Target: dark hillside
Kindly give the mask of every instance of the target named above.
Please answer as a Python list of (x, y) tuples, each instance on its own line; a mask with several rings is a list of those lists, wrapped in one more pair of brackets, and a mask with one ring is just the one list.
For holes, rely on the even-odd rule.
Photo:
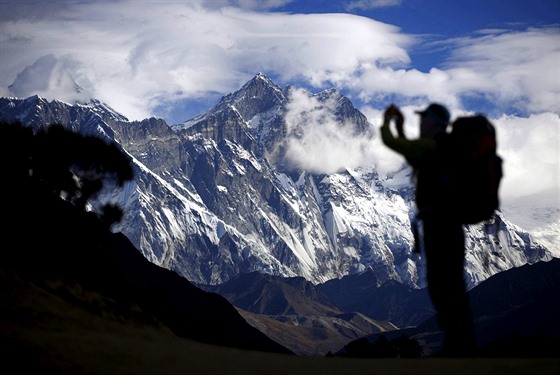
[(358, 311), (375, 319), (390, 321), (400, 327), (416, 326), (435, 314), (426, 289), (414, 289), (406, 285), (393, 280), (388, 281), (380, 285), (373, 271), (369, 269), (362, 273), (349, 275), (340, 279), (334, 279), (318, 285), (317, 289), (331, 300), (336, 306), (345, 311)]
[[(469, 292), (479, 353), (476, 354), (481, 357), (532, 358), (543, 357), (560, 358), (560, 325), (558, 321), (560, 314), (560, 259), (555, 258), (549, 261), (526, 265), (496, 274), (483, 282)], [(435, 317), (431, 317), (417, 327), (368, 336), (369, 342), (365, 341), (366, 346), (376, 341), (382, 335), (391, 340), (404, 334), (421, 342), (427, 355), (439, 353), (442, 336)], [(341, 351), (342, 356), (347, 354), (348, 346)]]
[[(110, 232), (108, 224), (115, 220), (103, 221), (93, 212), (86, 212), (77, 205), (59, 198), (47, 184), (34, 178), (34, 169), (27, 167), (31, 147), (29, 134), (18, 144), (18, 137), (11, 133), (8, 139), (4, 133), (0, 139), (12, 147), (2, 149), (0, 160), (2, 170), (8, 172), (4, 175), (1, 192), (3, 223), (0, 228), (3, 244), (0, 251), (0, 270), (4, 280), (2, 289), (2, 329), (0, 333), (3, 347), (16, 338), (10, 336), (19, 324), (15, 315), (12, 327), (9, 317), (17, 312), (10, 303), (28, 305), (35, 294), (51, 296), (49, 300), (62, 300), (67, 306), (84, 310), (102, 320), (106, 317), (122, 322), (162, 327), (178, 336), (210, 344), (269, 352), (290, 353), (287, 349), (274, 342), (246, 322), (226, 299), (218, 295), (203, 291), (173, 272), (149, 263), (124, 235)], [(34, 291), (27, 301), (22, 291)], [(0, 131), (5, 129), (6, 124), (1, 124)], [(59, 321), (68, 318), (60, 315)]]
[(330, 352), (335, 352), (350, 341), (373, 333), (393, 330), (398, 328), (390, 322), (373, 319), (358, 312), (347, 312), (336, 308), (332, 302), (312, 284), (302, 277), (283, 278), (283, 277), (252, 272), (239, 275), (223, 284), (215, 286), (200, 286), (205, 290), (220, 294), (240, 310), (243, 317), (252, 325), (271, 338), (299, 355), (306, 356), (323, 356)]
[(327, 298), (317, 291), (311, 283), (302, 277), (285, 278), (277, 276), (263, 274), (258, 272), (253, 272), (245, 274), (241, 274), (224, 284), (216, 286), (200, 286), (205, 290), (215, 292), (225, 297), (235, 306), (252, 313), (270, 315), (301, 315), (332, 316), (342, 313)]

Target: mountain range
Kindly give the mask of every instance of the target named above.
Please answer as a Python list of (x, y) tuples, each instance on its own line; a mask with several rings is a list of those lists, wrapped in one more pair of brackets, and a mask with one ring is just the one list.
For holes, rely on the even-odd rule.
[[(239, 90), (224, 97), (214, 108), (184, 123), (168, 125), (161, 119), (152, 118), (133, 122), (99, 101), (71, 104), (55, 100), (50, 102), (37, 96), (21, 99), (0, 97), (0, 120), (19, 122), (35, 130), (54, 124), (61, 124), (69, 130), (106, 139), (119, 145), (132, 159), (135, 178), (120, 189), (108, 188), (90, 206), (94, 212), (108, 201), (123, 207), (124, 217), (112, 229), (118, 241), (129, 252), (117, 261), (122, 266), (130, 263), (129, 285), (144, 285), (136, 291), (148, 289), (150, 282), (139, 276), (138, 269), (151, 269), (146, 264), (152, 264), (158, 271), (143, 271), (160, 281), (151, 295), (173, 293), (170, 311), (183, 309), (180, 296), (170, 289), (206, 291), (226, 297), (229, 307), (217, 307), (235, 313), (272, 339), (276, 349), (303, 355), (322, 355), (335, 352), (351, 341), (362, 337), (401, 332), (417, 336), (424, 332), (433, 333), (433, 310), (426, 293), (422, 258), (413, 252), (414, 240), (411, 231), (414, 191), (410, 179), (411, 171), (404, 166), (394, 174), (382, 179), (374, 166), (342, 167), (329, 171), (320, 171), (298, 160), (306, 156), (300, 152), (325, 130), (348, 138), (370, 140), (376, 137), (376, 130), (352, 103), (334, 88), (315, 94), (291, 87), (280, 88), (263, 74), (258, 74)], [(491, 221), (467, 227), (466, 278), (470, 289), (484, 286), (486, 280), (525, 265), (547, 263), (554, 259), (550, 251), (535, 241), (528, 232), (510, 223), (499, 211)], [(209, 311), (195, 307), (188, 324), (195, 324)], [(165, 308), (150, 310), (160, 303), (155, 299), (140, 308), (165, 314)], [(422, 331), (409, 331), (409, 327), (429, 327)], [(130, 249), (136, 250), (147, 263), (143, 263)], [(297, 100), (308, 103), (303, 108)], [(197, 339), (205, 335), (205, 327)]]
[[(413, 252), (414, 241), (410, 228), (413, 209), (413, 188), (409, 180), (411, 171), (405, 167), (395, 174), (383, 179), (373, 166), (344, 168), (328, 173), (307, 170), (295, 158), (294, 144), (304, 146), (318, 136), (317, 125), (332, 126), (347, 137), (374, 138), (377, 132), (363, 114), (335, 88), (313, 94), (291, 87), (281, 88), (260, 72), (239, 90), (223, 97), (217, 105), (199, 116), (180, 124), (167, 125), (163, 119), (150, 118), (140, 121), (130, 121), (99, 101), (71, 105), (57, 100), (49, 102), (37, 96), (24, 99), (0, 98), (1, 119), (8, 121), (17, 120), (35, 129), (57, 122), (77, 132), (105, 137), (119, 144), (133, 158), (136, 178), (122, 189), (107, 191), (99, 201), (112, 201), (125, 209), (124, 219), (113, 230), (122, 233), (153, 263), (174, 271), (195, 283), (210, 285), (221, 284), (241, 274), (255, 271), (285, 277), (300, 276), (315, 284), (372, 269), (379, 283), (394, 280), (414, 288), (425, 287), (423, 260)], [(552, 254), (522, 229), (512, 224), (499, 211), (492, 221), (467, 227), (466, 275), (469, 289), (496, 273), (515, 267), (551, 258)], [(302, 110), (293, 110), (301, 96), (312, 104)]]

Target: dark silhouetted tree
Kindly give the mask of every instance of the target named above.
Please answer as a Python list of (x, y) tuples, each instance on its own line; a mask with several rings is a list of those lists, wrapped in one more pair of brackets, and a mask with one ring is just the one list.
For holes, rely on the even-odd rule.
[(391, 358), (397, 356), (396, 351), (393, 345), (386, 337), (382, 335), (377, 339), (373, 345), (372, 356), (379, 358)]
[(418, 341), (410, 338), (403, 334), (399, 337), (393, 340), (392, 339), (392, 344), (396, 352), (398, 357), (403, 358), (417, 358), (422, 356), (423, 350), (421, 346)]
[[(12, 190), (15, 195), (24, 194), (33, 194), (34, 189), (39, 189), (53, 194), (71, 202), (81, 210), (85, 210), (88, 202), (97, 197), (105, 186), (122, 187), (125, 182), (131, 180), (134, 176), (130, 157), (115, 144), (93, 136), (84, 136), (66, 129), (60, 123), (43, 128), (36, 133), (19, 123), (0, 122), (1, 145), (0, 158), (7, 173), (3, 188)], [(122, 212), (119, 207), (108, 204), (101, 208), (100, 218), (109, 226), (122, 218)]]

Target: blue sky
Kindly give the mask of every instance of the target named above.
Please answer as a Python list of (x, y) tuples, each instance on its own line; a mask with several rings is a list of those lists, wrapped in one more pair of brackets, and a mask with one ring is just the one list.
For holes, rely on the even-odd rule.
[[(427, 40), (434, 41), (465, 37), (484, 29), (502, 29), (523, 30), (530, 27), (558, 24), (560, 20), (560, 2), (554, 0), (536, 1), (514, 0), (455, 0), (449, 1), (443, 0), (407, 1), (394, 1), (396, 5), (379, 8), (363, 9), (364, 8), (351, 9), (353, 13), (368, 17), (400, 27), (404, 33), (426, 36)], [(445, 53), (439, 53), (433, 50), (418, 48), (410, 51), (414, 67), (422, 71), (426, 71), (435, 66), (439, 66), (446, 57)], [(317, 1), (332, 7), (344, 2), (330, 1)], [(312, 2), (306, 1), (297, 1), (293, 3), (295, 12), (298, 6)]]
[(516, 27), (521, 29), (527, 26), (545, 25), (558, 23), (560, 16), (560, 2), (553, 0), (529, 1), (523, 0), (403, 0), (387, 1), (361, 1), (295, 0), (284, 5), (276, 10), (298, 13), (351, 13), (368, 17), (387, 23), (397, 25), (406, 33), (421, 34), (438, 34), (445, 38), (464, 35), (480, 29), (493, 28)]
[[(334, 86), (350, 98), (374, 126), (378, 124), (384, 107), (392, 101), (401, 106), (407, 119), (406, 130), (411, 136), (417, 132), (414, 111), (435, 100), (449, 107), (453, 117), (474, 112), (487, 113), (498, 129), (500, 151), (506, 161), (506, 175), (502, 191), (505, 207), (532, 207), (542, 230), (552, 230), (560, 238), (559, 178), (560, 106), (560, 1), (556, 0), (288, 0), (92, 1), (36, 0), (10, 1), (0, 0), (0, 96), (24, 97), (37, 94), (46, 98), (68, 101), (100, 99), (133, 121), (156, 115), (173, 124), (187, 120), (217, 103), (222, 96), (238, 89), (259, 72), (265, 73), (280, 86), (297, 84), (315, 93)], [(403, 161), (378, 145), (371, 145), (377, 165), (388, 173)], [(543, 206), (547, 209), (547, 219), (541, 217)]]

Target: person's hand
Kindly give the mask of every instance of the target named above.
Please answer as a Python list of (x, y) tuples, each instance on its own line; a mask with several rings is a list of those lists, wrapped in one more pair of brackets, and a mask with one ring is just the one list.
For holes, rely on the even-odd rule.
[(386, 109), (384, 113), (384, 119), (385, 123), (389, 123), (393, 118), (397, 116), (400, 112), (397, 107), (393, 104), (390, 104)]
[(403, 123), (404, 125), (404, 117), (402, 113), (396, 105), (392, 104), (386, 108), (384, 115), (384, 119), (385, 123), (389, 123), (393, 119), (395, 119), (397, 133), (398, 133), (399, 137), (405, 137), (404, 132)]
[(404, 117), (400, 111), (398, 111), (398, 112), (395, 116), (396, 129), (399, 137), (405, 138), (404, 129), (403, 124), (404, 126)]

